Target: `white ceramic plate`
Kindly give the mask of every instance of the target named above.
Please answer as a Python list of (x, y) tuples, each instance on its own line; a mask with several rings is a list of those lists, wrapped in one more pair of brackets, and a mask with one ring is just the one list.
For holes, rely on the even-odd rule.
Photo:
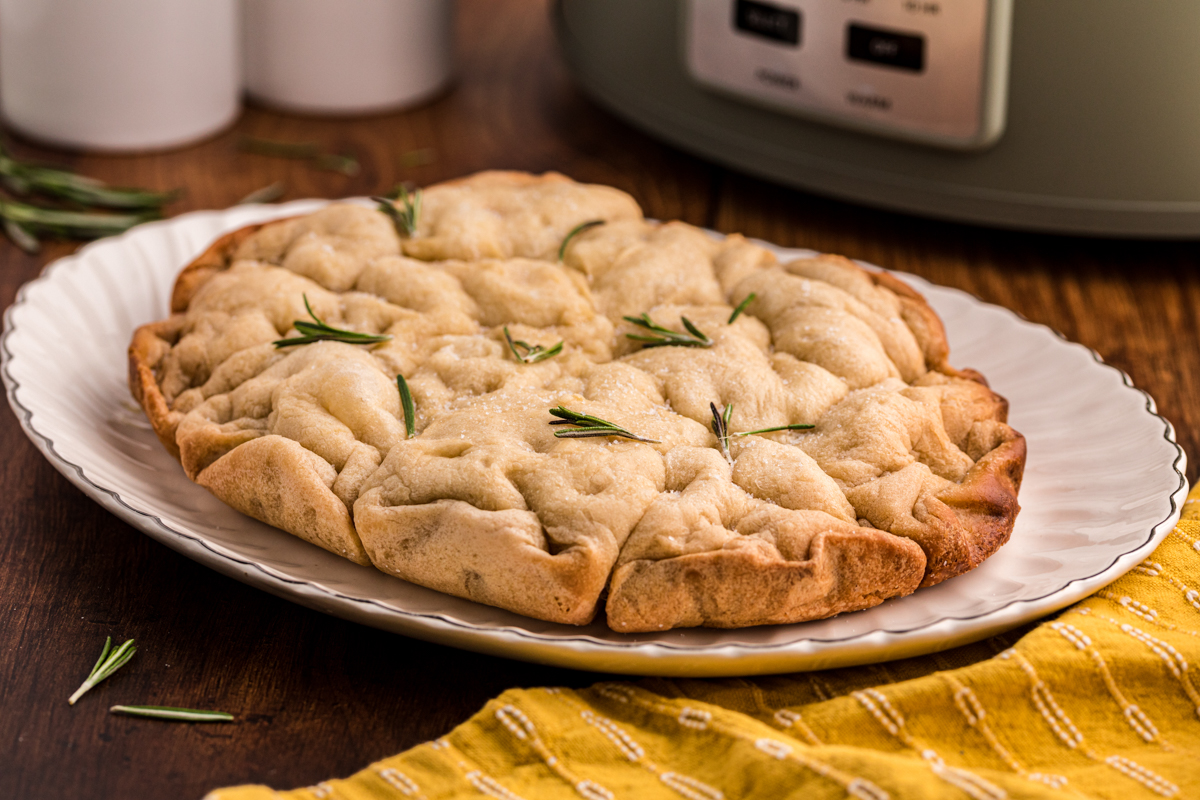
[[(50, 266), (42, 276), (24, 287), (5, 316), (2, 370), (11, 404), (29, 437), (67, 478), (120, 518), (187, 556), (230, 576), (312, 608), (391, 631), (472, 650), (581, 669), (637, 674), (708, 676), (785, 672), (874, 662), (926, 653), (984, 638), (1068, 605), (1137, 565), (1174, 526), (1187, 490), (1184, 455), (1151, 399), (1092, 352), (1006, 310), (910, 276), (902, 276), (926, 296), (947, 325), (954, 364), (978, 368), (1011, 404), (1011, 424), (1027, 436), (1029, 455), (1020, 500), (1023, 507), (1010, 542), (974, 572), (872, 609), (817, 622), (726, 631), (694, 629), (621, 636), (600, 625), (578, 628), (542, 622), (424, 589), (349, 562), (239, 514), (187, 480), (179, 466), (161, 447), (126, 389), (126, 347), (136, 326), (166, 316), (171, 285), (179, 270), (219, 235), (247, 224), (313, 210), (325, 201), (302, 201), (279, 206), (257, 206), (188, 214), (85, 247)], [(782, 256), (804, 254), (776, 248)]]

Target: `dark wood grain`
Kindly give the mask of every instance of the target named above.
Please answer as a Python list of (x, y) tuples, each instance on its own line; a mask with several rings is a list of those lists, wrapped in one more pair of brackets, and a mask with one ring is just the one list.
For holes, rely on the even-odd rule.
[[(174, 553), (109, 515), (60, 476), (30, 443), (8, 409), (0, 433), (2, 496), (0, 517), (0, 784), (11, 797), (201, 797), (210, 787), (260, 781), (285, 789), (348, 774), (375, 760), (446, 732), (499, 692), (513, 686), (589, 684), (598, 676), (476, 655), (381, 632), (321, 615), (225, 578)], [(652, 140), (590, 103), (569, 81), (551, 37), (544, 5), (523, 0), (462, 0), (459, 37), (460, 75), (451, 91), (420, 109), (362, 119), (312, 119), (249, 108), (233, 129), (204, 143), (170, 153), (115, 158), (58, 152), (17, 140), (19, 155), (55, 161), (118, 184), (187, 191), (169, 212), (225, 207), (263, 185), (285, 180), (289, 198), (376, 194), (403, 180), (425, 184), (486, 168), (558, 170), (581, 180), (609, 183), (632, 193), (650, 215), (843, 254), (917, 274), (1003, 305), (1093, 348), (1154, 396), (1187, 451), (1198, 452), (1200, 377), (1200, 255), (1194, 243), (1107, 241), (1007, 232), (913, 218), (816, 197), (728, 172)], [(243, 153), (237, 143), (246, 135), (318, 143), (331, 152), (353, 153), (363, 168), (355, 177), (314, 169), (310, 164)], [(106, 707), (119, 702), (218, 708), (238, 713), (235, 725), (176, 725), (111, 716)], [(140, 652), (118, 675), (70, 708), (65, 701), (89, 670), (105, 637), (138, 639)], [(75, 245), (54, 242), (36, 259), (5, 243), (0, 244), (0, 303), (10, 305), (18, 287)]]

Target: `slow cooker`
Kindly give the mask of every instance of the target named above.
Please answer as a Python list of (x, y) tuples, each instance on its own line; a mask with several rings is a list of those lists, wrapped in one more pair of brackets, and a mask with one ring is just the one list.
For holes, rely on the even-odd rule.
[(647, 132), (707, 159), (777, 182), (866, 204), (934, 217), (1006, 227), (1090, 235), (1183, 238), (1200, 236), (1200, 2), (1181, 0), (793, 0), (557, 0), (553, 10), (556, 32), (574, 78), (594, 99)]

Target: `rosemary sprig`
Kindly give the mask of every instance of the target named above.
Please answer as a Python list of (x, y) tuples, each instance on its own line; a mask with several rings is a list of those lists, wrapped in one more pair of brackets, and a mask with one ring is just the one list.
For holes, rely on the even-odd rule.
[(347, 153), (337, 154), (330, 153), (317, 156), (313, 162), (316, 167), (323, 170), (338, 172), (344, 175), (351, 177), (358, 175), (361, 171), (361, 165), (353, 155)]
[(40, 242), (33, 234), (21, 225), (5, 217), (3, 224), (5, 233), (13, 243), (26, 253), (34, 255), (40, 253)]
[(316, 142), (294, 142), (264, 139), (255, 137), (242, 137), (238, 143), (239, 149), (245, 152), (272, 157), (311, 161), (313, 165), (320, 169), (339, 172), (349, 176), (357, 175), (361, 168), (356, 158), (348, 154), (324, 153)]
[(0, 200), (0, 218), (19, 226), (32, 237), (42, 233), (72, 238), (98, 238), (123, 232), (140, 223), (160, 218), (158, 212), (143, 212), (124, 214), (98, 214), (75, 211), (43, 208), (12, 201)]
[[(392, 190), (387, 197), (371, 197), (378, 205), (378, 210), (390, 218), (393, 222), (399, 235), (403, 237), (411, 237), (416, 235), (419, 222), (422, 198), (421, 189), (410, 190), (406, 184), (400, 184)], [(403, 209), (396, 206), (393, 200), (401, 201)]]
[(526, 364), (533, 364), (554, 357), (562, 351), (565, 342), (561, 341), (547, 349), (540, 345), (532, 345), (520, 340), (514, 340), (511, 336), (507, 326), (503, 327), (503, 332), (505, 340), (514, 357), (520, 362)]
[(397, 374), (397, 382), (405, 420), (406, 434), (406, 438), (413, 438), (415, 431), (415, 406), (412, 395), (406, 380), (403, 375)]
[(306, 309), (314, 321), (296, 320), (292, 324), (303, 336), (281, 339), (273, 342), (276, 348), (280, 348), (308, 344), (320, 341), (336, 341), (351, 344), (373, 344), (390, 340), (392, 336), (384, 334), (367, 334), (335, 328), (327, 324), (316, 315), (305, 295), (302, 295)]
[(647, 331), (654, 335), (625, 334), (627, 338), (645, 343), (645, 347), (675, 346), (696, 347), (711, 347), (713, 343), (711, 339), (701, 331), (685, 317), (680, 318), (688, 333), (686, 334), (671, 330), (653, 323), (647, 312), (639, 317), (623, 317), (627, 321)]
[(812, 429), (816, 425), (808, 424), (792, 424), (788, 425), (767, 428), (750, 431), (740, 432), (733, 435), (742, 436), (760, 434), (790, 430), (801, 430)]
[(597, 226), (605, 224), (605, 220), (598, 219), (583, 222), (577, 225), (569, 231), (563, 240), (558, 251), (557, 259), (559, 263), (563, 262), (569, 243), (577, 236), (587, 230)]
[(658, 440), (653, 440), (641, 437), (615, 424), (593, 416), (572, 411), (560, 405), (550, 410), (550, 414), (558, 418), (548, 424), (553, 425), (571, 425), (577, 427), (553, 432), (556, 438), (588, 438), (613, 436), (648, 443), (659, 443)]
[(16, 160), (0, 145), (0, 181), (13, 195), (24, 196), (36, 193), (83, 206), (134, 211), (156, 210), (175, 199), (180, 192), (155, 192), (131, 188), (112, 187), (99, 180), (79, 175), (69, 171)]
[(711, 427), (718, 441), (721, 451), (728, 463), (732, 466), (733, 462), (728, 446), (729, 436), (728, 427), (733, 407), (732, 403), (725, 405), (723, 413), (719, 413), (714, 403), (710, 402), (710, 408), (712, 415)]
[(434, 163), (435, 155), (433, 148), (421, 148), (402, 153), (398, 158), (399, 165), (404, 168), (423, 166)]
[(115, 705), (109, 708), (111, 713), (157, 719), (191, 722), (230, 722), (234, 720), (234, 716), (225, 712), (160, 706), (137, 706)]
[(238, 201), (237, 205), (249, 204), (268, 203), (272, 203), (278, 200), (285, 194), (287, 187), (283, 181), (278, 181), (253, 191)]
[(735, 308), (728, 320), (728, 324), (732, 324), (743, 312), (748, 306), (752, 302), (756, 299), (756, 293), (751, 293)]
[(70, 696), (68, 703), (72, 705), (84, 694), (96, 685), (110, 676), (118, 669), (130, 660), (136, 651), (133, 639), (127, 640), (114, 651), (111, 646), (112, 642), (111, 636), (106, 638), (106, 643), (98, 660), (87, 678), (75, 693)]

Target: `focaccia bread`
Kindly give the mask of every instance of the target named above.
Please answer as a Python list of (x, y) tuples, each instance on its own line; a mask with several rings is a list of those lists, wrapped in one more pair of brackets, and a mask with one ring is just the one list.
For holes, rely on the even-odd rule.
[[(872, 606), (973, 569), (1006, 541), (1014, 525), (1025, 440), (1006, 424), (1007, 405), (977, 373), (950, 368), (943, 326), (923, 298), (898, 279), (832, 255), (780, 263), (770, 251), (735, 234), (722, 238), (685, 224), (647, 222), (632, 197), (609, 187), (578, 184), (561, 176), (490, 172), (427, 188), (412, 235), (368, 204), (332, 204), (310, 215), (243, 229), (220, 239), (178, 276), (168, 319), (139, 328), (130, 347), (130, 385), (163, 443), (192, 479), (234, 508), (340, 555), (426, 587), (549, 621), (586, 625), (604, 599), (608, 626), (625, 633), (688, 626), (738, 627), (815, 619)], [(293, 346), (297, 322), (317, 319), (338, 329), (391, 337), (373, 345), (324, 340)], [(586, 430), (565, 423), (563, 410), (600, 419), (628, 435)], [(415, 414), (406, 421), (397, 376), (411, 389)]]

